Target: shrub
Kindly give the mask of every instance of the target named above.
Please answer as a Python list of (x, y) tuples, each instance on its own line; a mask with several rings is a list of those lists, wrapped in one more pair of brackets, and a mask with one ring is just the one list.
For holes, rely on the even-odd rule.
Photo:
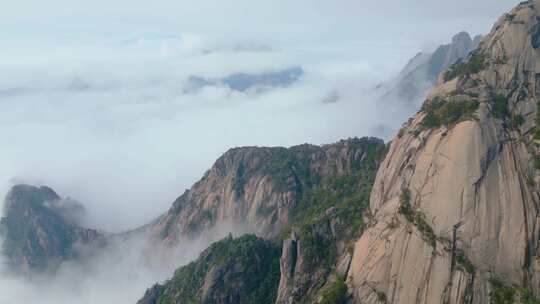
[(540, 170), (540, 156), (536, 155), (533, 158), (534, 167), (539, 170)]
[(458, 265), (462, 267), (463, 269), (464, 270), (470, 274), (472, 274), (475, 272), (475, 268), (471, 261), (468, 258), (463, 250), (459, 249), (457, 249), (455, 258)]
[(540, 304), (540, 300), (534, 297), (534, 296), (530, 289), (526, 287), (516, 286), (509, 286), (504, 284), (504, 282), (499, 279), (491, 278), (490, 282), (492, 289), (490, 293), (490, 304), (512, 304), (516, 303), (527, 304)]
[(343, 279), (337, 278), (336, 282), (329, 288), (323, 293), (322, 298), (320, 304), (345, 304), (347, 297), (347, 287)]
[(507, 97), (501, 94), (497, 94), (494, 99), (494, 102), (492, 108), (492, 113), (495, 118), (500, 119), (504, 119), (509, 115), (508, 106), (508, 102)]
[(424, 128), (436, 128), (442, 125), (450, 126), (466, 120), (474, 118), (474, 114), (479, 107), (479, 103), (476, 101), (459, 101), (447, 102), (437, 99), (423, 105), (422, 110), (426, 115), (421, 123)]
[(387, 297), (385, 293), (381, 291), (376, 291), (377, 299), (379, 303), (383, 303), (383, 304), (387, 303)]
[(516, 291), (514, 288), (506, 286), (500, 280), (492, 278), (490, 281), (492, 288), (490, 295), (491, 304), (513, 304), (516, 293)]
[(525, 123), (525, 121), (524, 117), (520, 114), (515, 114), (517, 115), (513, 115), (511, 120), (511, 124), (513, 128), (518, 128)]
[(445, 81), (449, 81), (461, 76), (479, 73), (481, 71), (486, 67), (487, 63), (487, 55), (477, 52), (473, 52), (467, 61), (459, 61), (452, 65), (443, 75)]
[(414, 225), (422, 235), (423, 239), (427, 242), (434, 248), (436, 247), (436, 240), (437, 238), (432, 228), (425, 219), (425, 216), (422, 212), (414, 210), (410, 202), (411, 197), (410, 194), (410, 190), (404, 188), (400, 196), (400, 205), (398, 211), (401, 214), (405, 217), (407, 221)]
[(401, 194), (400, 195), (400, 204), (398, 212), (403, 215), (410, 223), (414, 222), (414, 212), (410, 203), (411, 196), (410, 195), (410, 190), (408, 189), (403, 189)]

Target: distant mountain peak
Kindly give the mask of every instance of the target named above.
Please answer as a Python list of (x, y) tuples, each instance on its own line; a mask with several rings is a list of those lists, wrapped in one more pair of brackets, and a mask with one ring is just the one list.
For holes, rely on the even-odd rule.
[(463, 43), (472, 43), (472, 39), (470, 35), (467, 31), (462, 31), (453, 36), (452, 40), (452, 44)]
[(421, 52), (417, 53), (406, 65), (394, 81), (380, 87), (386, 91), (381, 98), (381, 102), (396, 99), (401, 102), (413, 104), (423, 101), (429, 89), (433, 87), (436, 83), (439, 75), (446, 69), (457, 61), (467, 56), (478, 44), (482, 36), (478, 35), (473, 40), (468, 32), (462, 31), (453, 36), (450, 43), (439, 46), (436, 50), (431, 53)]
[(71, 200), (64, 200), (52, 189), (46, 186), (14, 185), (5, 197), (4, 216), (0, 221), (0, 232), (3, 237), (2, 252), (7, 256), (9, 267), (17, 272), (30, 276), (36, 273), (54, 272), (63, 261), (78, 256), (75, 248), (77, 244), (89, 244), (100, 239), (101, 235), (98, 231), (79, 227), (72, 216), (78, 212), (82, 206)]

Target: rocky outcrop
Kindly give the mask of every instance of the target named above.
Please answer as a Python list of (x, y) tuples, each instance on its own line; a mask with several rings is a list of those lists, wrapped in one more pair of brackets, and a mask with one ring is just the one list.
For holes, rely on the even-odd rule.
[(540, 97), (540, 53), (535, 47), (535, 34), (540, 18), (540, 0), (522, 3), (498, 21), (491, 32), (466, 59), (453, 65), (441, 76), (439, 85), (432, 91), (420, 112), (406, 124), (392, 144), (386, 158), (379, 169), (370, 200), (370, 208), (375, 217), (372, 224), (356, 243), (352, 262), (348, 275), (349, 290), (356, 303), (380, 303), (381, 299), (388, 303), (533, 303), (540, 296), (539, 201), (540, 164), (538, 155), (538, 101)]
[(2, 252), (7, 256), (10, 268), (20, 273), (27, 275), (38, 273), (54, 272), (63, 260), (75, 258), (79, 253), (79, 247), (102, 240), (100, 233), (94, 230), (78, 227), (74, 222), (82, 207), (72, 200), (60, 198), (53, 190), (47, 187), (37, 187), (26, 185), (17, 185), (10, 190), (5, 199), (4, 216), (0, 221), (0, 231), (3, 239)]
[(419, 53), (412, 59), (407, 64), (402, 70), (396, 79), (390, 83), (381, 87), (387, 92), (381, 97), (381, 102), (396, 99), (412, 104), (422, 100), (430, 89), (436, 84), (439, 74), (459, 60), (465, 58), (479, 43), (481, 36), (476, 36), (473, 40), (467, 32), (460, 32), (453, 37), (451, 43), (439, 46), (433, 53)]
[(381, 140), (372, 138), (342, 140), (335, 144), (322, 146), (302, 145), (289, 148), (269, 148), (249, 147), (232, 149), (219, 158), (203, 178), (176, 200), (170, 210), (158, 219), (148, 228), (157, 239), (163, 239), (166, 244), (173, 245), (183, 235), (196, 235), (222, 221), (240, 225), (247, 225), (260, 236), (274, 237), (291, 225), (294, 213), (305, 194), (331, 178), (347, 177), (361, 169), (375, 171), (386, 145)]
[(236, 239), (229, 237), (219, 242), (213, 244), (201, 254), (197, 260), (177, 270), (172, 279), (161, 285), (156, 285), (147, 291), (145, 295), (137, 304), (149, 304), (158, 303), (162, 304), (177, 303), (207, 303), (224, 304), (273, 303), (276, 295), (279, 277), (279, 249), (270, 242), (251, 235), (247, 235)]

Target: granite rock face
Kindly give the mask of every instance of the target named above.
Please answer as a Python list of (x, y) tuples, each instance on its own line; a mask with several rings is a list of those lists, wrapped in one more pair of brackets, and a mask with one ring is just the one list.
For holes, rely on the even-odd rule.
[(522, 3), (499, 19), (490, 33), (467, 58), (450, 67), (439, 79), (439, 84), (430, 94), (421, 111), (405, 125), (393, 142), (387, 155), (378, 172), (372, 193), (370, 207), (375, 220), (356, 243), (352, 263), (348, 275), (349, 290), (355, 303), (379, 303), (382, 294), (387, 303), (490, 303), (502, 289), (511, 291), (513, 304), (540, 297), (539, 205), (540, 175), (538, 143), (539, 136), (538, 103), (540, 96), (540, 53), (535, 47), (536, 31), (540, 18), (540, 0)]

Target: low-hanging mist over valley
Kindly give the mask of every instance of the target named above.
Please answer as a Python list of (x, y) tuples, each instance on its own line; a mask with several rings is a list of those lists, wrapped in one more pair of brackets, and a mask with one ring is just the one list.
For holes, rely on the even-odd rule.
[(354, 303), (540, 303), (538, 236), (539, 176), (538, 125), (540, 2), (424, 1), (408, 4), (392, 0), (385, 4), (351, 1), (252, 2), (240, 0), (224, 3), (182, 1), (75, 3), (57, 0), (46, 5), (35, 3), (7, 4), (0, 14), (0, 25), (6, 29), (0, 36), (0, 126), (0, 193), (6, 197), (0, 204), (0, 303), (119, 303), (148, 304), (195, 303), (237, 304), (260, 303), (284, 304), (301, 303), (335, 304)]

